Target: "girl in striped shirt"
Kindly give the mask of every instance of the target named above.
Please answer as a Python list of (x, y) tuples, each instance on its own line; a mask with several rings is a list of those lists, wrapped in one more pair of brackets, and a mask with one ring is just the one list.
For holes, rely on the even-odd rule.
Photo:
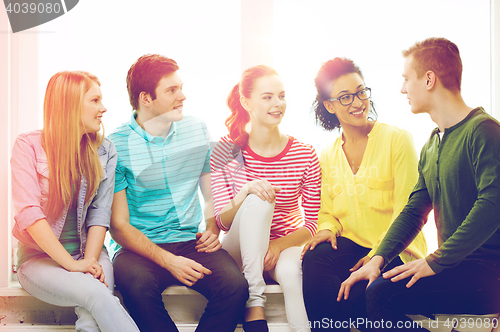
[[(227, 250), (240, 266), (249, 284), (250, 296), (246, 306), (244, 331), (268, 331), (264, 313), (265, 296), (263, 295), (266, 285), (263, 274), (267, 274), (281, 285), (284, 294), (287, 319), (293, 331), (309, 331), (307, 318), (302, 295), (301, 246), (315, 235), (320, 201), (321, 174), (317, 156), (313, 147), (281, 132), (278, 127), (282, 120), (286, 109), (285, 93), (281, 79), (274, 69), (264, 66), (248, 68), (243, 74), (241, 80), (232, 90), (227, 101), (232, 114), (225, 122), (230, 134), (223, 137), (212, 153), (211, 159), (212, 177), (212, 190), (214, 198), (215, 215), (218, 226), (227, 233), (222, 240), (223, 248)], [(245, 130), (249, 122), (251, 130)]]

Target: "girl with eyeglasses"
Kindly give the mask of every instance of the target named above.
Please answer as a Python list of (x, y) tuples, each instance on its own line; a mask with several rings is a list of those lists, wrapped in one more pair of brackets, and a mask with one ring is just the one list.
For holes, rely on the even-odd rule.
[(216, 221), (220, 228), (228, 233), (222, 238), (222, 245), (240, 266), (249, 285), (249, 300), (247, 301), (243, 329), (247, 332), (268, 330), (264, 312), (266, 282), (264, 278), (264, 273), (280, 284), (284, 297), (287, 319), (293, 331), (309, 331), (308, 323), (302, 295), (301, 248), (316, 233), (318, 212), (320, 205), (320, 170), (317, 156), (313, 147), (281, 132), (279, 126), (285, 114), (286, 108), (285, 91), (281, 79), (273, 68), (257, 65), (246, 70), (226, 101), (232, 113), (226, 122), (230, 135), (224, 136), (211, 154), (212, 184)]
[(44, 129), (20, 134), (14, 145), (11, 159), (12, 171), (12, 194), (15, 211), (15, 223), (13, 234), (19, 241), (17, 274), (20, 283), (27, 292), (45, 302), (60, 306), (74, 306), (78, 319), (75, 326), (77, 331), (114, 331), (118, 332), (139, 331), (132, 319), (121, 305), (119, 299), (113, 295), (114, 280), (111, 262), (103, 245), (110, 221), (117, 156), (114, 145), (100, 133), (102, 116), (106, 111), (97, 77), (86, 72), (73, 71), (56, 73), (50, 80), (46, 90), (44, 105)]
[[(318, 217), (318, 233), (303, 247), (303, 290), (306, 309), (313, 331), (322, 329), (325, 317), (332, 325), (327, 327), (350, 331), (349, 318), (366, 317), (364, 294), (367, 284), (359, 283), (352, 290), (348, 301), (337, 299), (341, 283), (353, 272), (369, 261), (388, 228), (404, 207), (417, 180), (417, 156), (411, 135), (407, 131), (375, 121), (376, 114), (371, 97), (371, 89), (366, 86), (360, 69), (350, 59), (336, 58), (323, 64), (315, 79), (317, 96), (313, 105), (317, 122), (326, 130), (342, 129), (341, 135), (329, 146), (322, 151), (320, 159), (322, 174), (321, 207)], [(426, 255), (426, 241), (420, 233), (413, 243), (396, 259), (391, 262), (392, 267)]]

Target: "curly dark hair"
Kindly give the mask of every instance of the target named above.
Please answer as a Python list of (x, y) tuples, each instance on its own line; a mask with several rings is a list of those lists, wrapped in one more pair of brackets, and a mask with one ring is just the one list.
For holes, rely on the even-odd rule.
[[(339, 58), (337, 57), (332, 60), (329, 60), (322, 65), (315, 79), (315, 84), (317, 91), (317, 95), (312, 107), (312, 109), (315, 113), (316, 124), (320, 124), (326, 131), (331, 131), (337, 128), (340, 129), (341, 125), (336, 115), (328, 112), (323, 102), (331, 98), (331, 82), (346, 74), (353, 73), (359, 74), (364, 81), (364, 78), (358, 66), (356, 66), (352, 60), (345, 58)], [(377, 115), (372, 99), (370, 100), (370, 112), (368, 118), (375, 121)]]

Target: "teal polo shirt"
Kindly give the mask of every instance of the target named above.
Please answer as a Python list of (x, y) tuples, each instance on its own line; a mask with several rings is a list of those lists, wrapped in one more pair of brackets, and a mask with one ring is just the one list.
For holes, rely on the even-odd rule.
[[(199, 178), (203, 172), (210, 172), (210, 136), (205, 124), (198, 118), (186, 115), (182, 121), (173, 122), (169, 133), (166, 138), (152, 136), (141, 128), (136, 121), (136, 113), (134, 113), (129, 122), (118, 127), (109, 137), (115, 145), (118, 153), (118, 160), (116, 168), (115, 193), (126, 189), (131, 224), (142, 232), (154, 243), (173, 243), (194, 240), (203, 216), (198, 194)], [(112, 240), (109, 247), (113, 252), (121, 248)]]

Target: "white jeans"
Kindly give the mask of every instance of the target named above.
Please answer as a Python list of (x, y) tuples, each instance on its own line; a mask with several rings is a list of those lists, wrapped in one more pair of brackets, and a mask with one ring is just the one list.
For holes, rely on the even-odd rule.
[[(245, 200), (240, 207), (232, 223), (230, 230), (222, 239), (222, 246), (234, 259), (240, 267), (249, 285), (249, 299), (245, 307), (264, 306), (266, 299), (263, 294), (266, 286), (263, 276), (263, 263), (269, 244), (269, 236), (274, 210), (274, 204), (263, 201), (255, 195), (251, 194)], [(292, 330), (301, 332), (310, 331), (308, 327), (308, 321), (303, 299), (302, 286), (302, 273), (300, 257), (302, 247), (291, 247), (282, 251), (275, 267), (269, 271), (270, 276), (280, 284), (284, 295), (286, 315)]]

